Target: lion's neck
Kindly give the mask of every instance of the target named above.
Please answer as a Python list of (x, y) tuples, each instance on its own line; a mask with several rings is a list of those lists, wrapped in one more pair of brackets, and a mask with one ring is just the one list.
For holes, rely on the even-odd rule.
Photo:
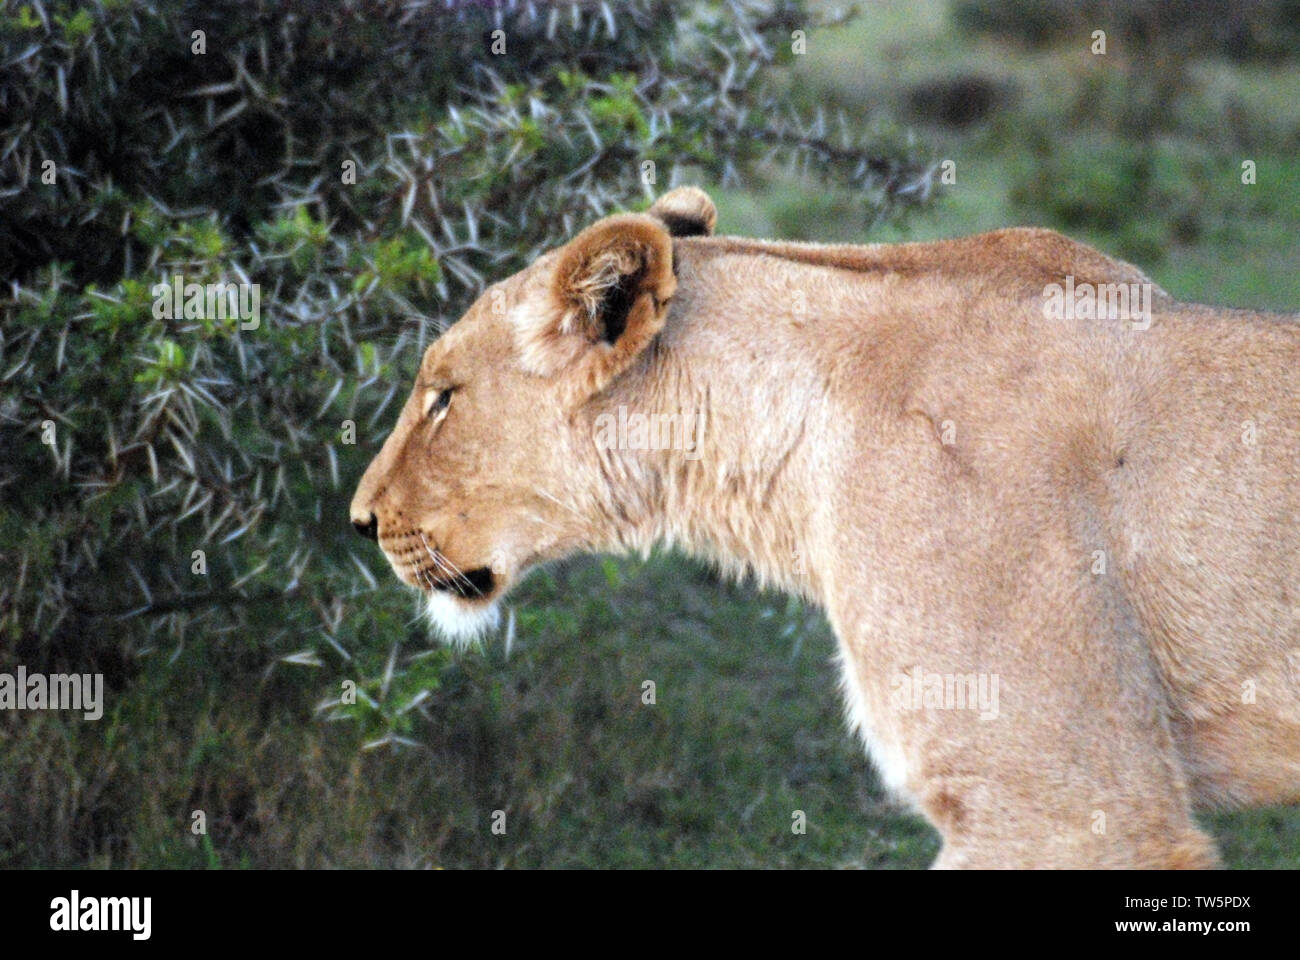
[[(601, 512), (616, 528), (606, 547), (646, 551), (661, 542), (717, 562), (735, 576), (753, 575), (762, 583), (819, 600), (822, 592), (811, 561), (813, 516), (820, 503), (811, 488), (811, 444), (805, 443), (809, 401), (816, 396), (792, 377), (760, 377), (740, 363), (702, 363), (693, 351), (689, 364), (682, 350), (660, 345), (644, 368), (608, 394), (591, 414), (599, 461), (607, 493)], [(772, 385), (756, 391), (756, 382)]]

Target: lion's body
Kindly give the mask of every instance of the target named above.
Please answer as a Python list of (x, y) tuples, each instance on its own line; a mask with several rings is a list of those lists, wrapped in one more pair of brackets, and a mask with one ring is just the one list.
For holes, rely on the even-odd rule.
[[(417, 550), (404, 526), (441, 539), (437, 555), (457, 553), (458, 525), (488, 528), (483, 544), (458, 550), (504, 576), (578, 549), (642, 548), (669, 541), (823, 604), (839, 640), (850, 719), (862, 730), (887, 784), (913, 799), (943, 834), (945, 866), (1201, 866), (1215, 862), (1210, 843), (1191, 821), (1191, 810), (1222, 805), (1300, 801), (1300, 326), (1294, 319), (1185, 305), (1155, 290), (1149, 326), (1124, 320), (1050, 319), (1043, 311), (1045, 285), (1075, 283), (1146, 283), (1140, 272), (1045, 230), (1012, 230), (941, 243), (836, 248), (695, 236), (671, 240), (671, 268), (676, 282), (654, 272), (666, 248), (646, 257), (643, 275), (660, 277), (611, 343), (583, 343), (606, 362), (627, 343), (629, 355), (566, 386), (555, 413), (538, 413), (532, 382), (580, 368), (571, 327), (532, 328), (559, 273), (553, 253), (503, 286), (507, 309), (474, 311), (447, 335), (439, 360), (461, 369), (491, 369), (500, 416), (528, 418), (527, 434), (491, 435), (492, 449), (511, 449), (502, 466), (458, 459), (440, 481), (392, 500), (392, 470), (420, 428), (401, 422), (357, 499), (375, 517), (381, 541), (408, 582), (421, 582), (400, 558)], [(678, 450), (590, 450), (595, 423), (619, 410), (702, 416), (706, 427), (693, 457)], [(528, 484), (496, 478), (483, 487), (518, 506), (512, 520), (448, 525), (445, 507), (408, 523), (417, 503), (467, 495), (467, 470), (532, 472)], [(907, 700), (901, 677), (995, 678), (996, 711)]]

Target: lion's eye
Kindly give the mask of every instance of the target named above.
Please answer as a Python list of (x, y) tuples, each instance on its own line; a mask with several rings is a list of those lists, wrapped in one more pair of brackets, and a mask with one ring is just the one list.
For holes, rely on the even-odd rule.
[(435, 395), (430, 394), (426, 416), (436, 416), (446, 411), (450, 403), (453, 390), (451, 388), (447, 388)]

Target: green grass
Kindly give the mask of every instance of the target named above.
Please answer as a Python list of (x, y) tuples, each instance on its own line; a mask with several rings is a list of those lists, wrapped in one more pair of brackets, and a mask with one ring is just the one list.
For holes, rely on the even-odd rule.
[[(0, 838), (0, 866), (300, 867), (305, 866), (418, 867), (772, 867), (923, 866), (937, 853), (938, 838), (925, 824), (881, 797), (861, 750), (845, 732), (831, 662), (833, 642), (823, 618), (784, 598), (718, 582), (708, 571), (674, 554), (643, 561), (586, 560), (536, 573), (516, 597), (517, 635), (508, 660), (500, 639), (461, 657), (414, 734), (428, 746), (361, 751), (354, 727), (316, 722), (297, 668), (283, 665), (243, 690), (204, 691), (204, 680), (142, 679), (97, 727), (44, 716), (0, 725), (0, 794), (25, 798), (20, 835)], [(208, 837), (197, 837), (188, 829), (194, 809), (208, 816)], [(490, 832), (495, 810), (506, 811), (506, 835)], [(792, 832), (793, 813), (806, 814), (806, 834)], [(646, 680), (655, 682), (655, 704), (641, 702)]]

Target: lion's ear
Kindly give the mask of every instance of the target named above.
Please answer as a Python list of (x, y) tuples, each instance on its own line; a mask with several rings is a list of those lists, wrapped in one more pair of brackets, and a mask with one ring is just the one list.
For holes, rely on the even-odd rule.
[(601, 390), (645, 349), (662, 327), (667, 306), (676, 290), (671, 237), (662, 221), (648, 215), (626, 214), (609, 217), (586, 229), (560, 251), (546, 290), (541, 296), (519, 306), (513, 314), (524, 367), (546, 376), (563, 375), (581, 399)]
[(703, 236), (712, 235), (716, 226), (717, 214), (715, 205), (706, 193), (699, 188), (687, 186), (670, 190), (655, 201), (648, 212), (662, 221), (673, 237)]

